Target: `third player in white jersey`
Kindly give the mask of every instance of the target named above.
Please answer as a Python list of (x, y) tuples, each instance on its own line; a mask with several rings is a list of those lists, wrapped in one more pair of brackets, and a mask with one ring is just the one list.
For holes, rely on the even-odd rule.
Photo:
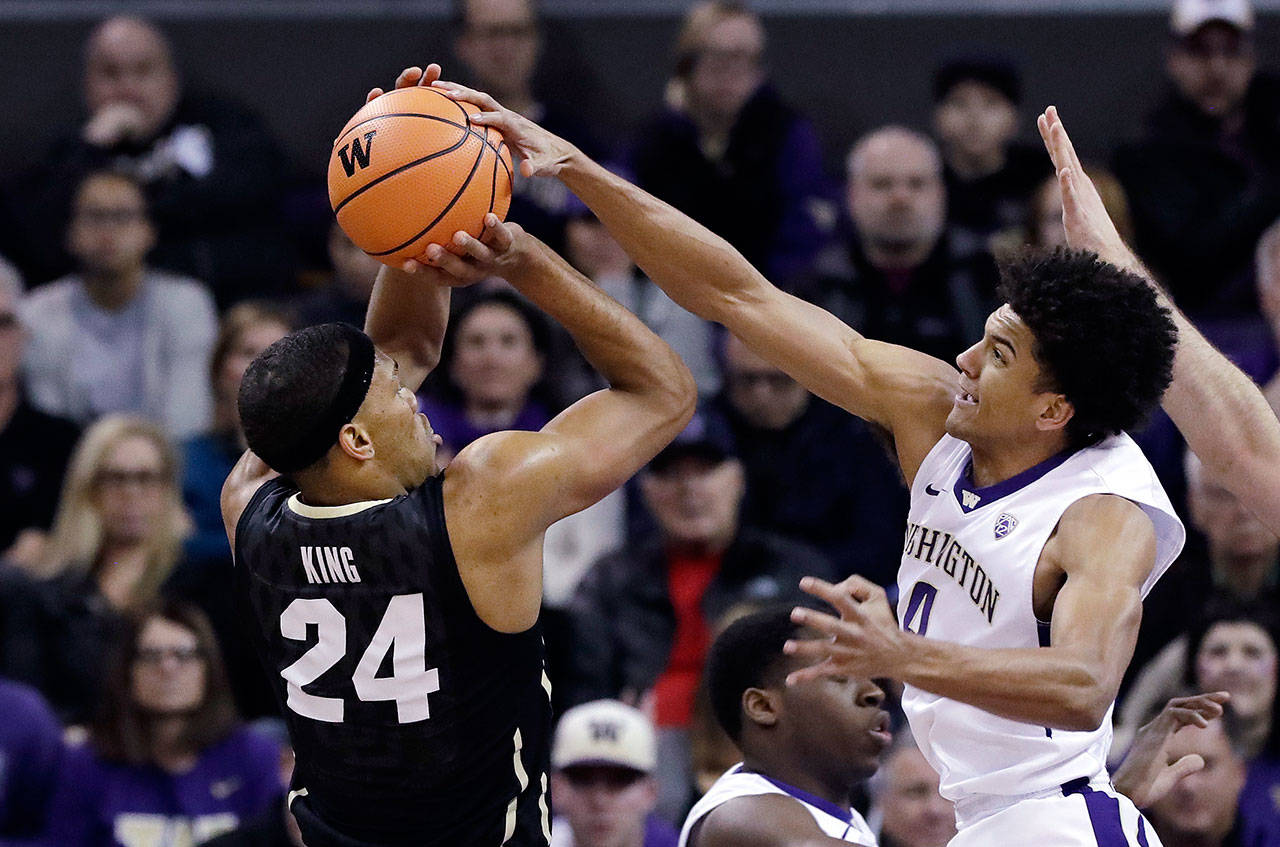
[[(969, 479), (970, 445), (945, 435), (924, 460), (914, 482), (899, 578), (898, 614), (904, 628), (927, 637), (978, 647), (1047, 647), (1048, 623), (1036, 620), (1032, 603), (1032, 580), (1040, 554), (1067, 507), (1092, 494), (1116, 494), (1138, 504), (1156, 526), (1156, 563), (1141, 589), (1144, 596), (1181, 550), (1186, 533), (1149, 463), (1129, 436), (1122, 434), (1077, 452), (1056, 456), (1000, 484), (983, 489), (973, 488)], [(942, 795), (956, 802), (977, 795), (1021, 796), (1103, 773), (1111, 738), (1110, 714), (1094, 731), (1065, 731), (1017, 722), (907, 685), (902, 703), (920, 747), (940, 775)]]

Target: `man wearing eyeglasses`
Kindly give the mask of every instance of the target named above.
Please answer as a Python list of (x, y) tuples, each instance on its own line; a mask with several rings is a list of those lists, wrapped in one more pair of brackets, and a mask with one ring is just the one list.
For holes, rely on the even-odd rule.
[(77, 263), (77, 271), (34, 291), (22, 306), (32, 339), (23, 364), (31, 399), (36, 408), (85, 424), (107, 413), (123, 412), (139, 414), (160, 424), (170, 437), (181, 438), (201, 432), (210, 424), (212, 400), (207, 367), (217, 329), (213, 298), (200, 282), (150, 268), (145, 260), (157, 237), (140, 182), (125, 174), (103, 171), (89, 174), (77, 188), (66, 242)]

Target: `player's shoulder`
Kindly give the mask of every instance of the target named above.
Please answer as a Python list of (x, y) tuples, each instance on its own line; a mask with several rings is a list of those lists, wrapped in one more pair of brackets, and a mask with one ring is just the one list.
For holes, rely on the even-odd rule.
[(459, 452), (449, 464), (446, 482), (455, 486), (460, 482), (469, 482), (478, 478), (500, 477), (507, 474), (515, 473), (535, 461), (546, 451), (556, 449), (551, 439), (541, 432), (509, 430), (492, 433), (477, 439)]
[(825, 838), (824, 832), (800, 801), (785, 794), (772, 793), (734, 796), (725, 800), (708, 812), (697, 824), (696, 847), (788, 847), (805, 844), (807, 840)]

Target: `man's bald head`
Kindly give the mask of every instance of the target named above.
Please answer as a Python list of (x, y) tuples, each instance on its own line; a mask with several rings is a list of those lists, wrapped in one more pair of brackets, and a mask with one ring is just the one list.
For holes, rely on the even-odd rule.
[(106, 19), (94, 29), (86, 43), (84, 78), (86, 105), (92, 115), (111, 105), (122, 104), (136, 108), (141, 116), (141, 138), (153, 136), (170, 117), (177, 103), (179, 85), (170, 45), (164, 34), (153, 24), (138, 17), (120, 16)]
[(902, 126), (886, 126), (867, 134), (854, 145), (847, 158), (847, 200), (849, 212), (869, 257), (874, 263), (913, 266), (923, 261), (941, 235), (945, 218), (945, 194), (940, 153), (932, 140), (920, 132)]

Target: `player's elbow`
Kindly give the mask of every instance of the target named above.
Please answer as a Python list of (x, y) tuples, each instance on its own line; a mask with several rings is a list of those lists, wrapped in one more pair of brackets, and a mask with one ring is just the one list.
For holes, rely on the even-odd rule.
[(1060, 728), (1069, 731), (1083, 731), (1090, 732), (1098, 729), (1106, 718), (1110, 709), (1114, 695), (1102, 681), (1091, 673), (1083, 671), (1070, 687), (1062, 702)]

